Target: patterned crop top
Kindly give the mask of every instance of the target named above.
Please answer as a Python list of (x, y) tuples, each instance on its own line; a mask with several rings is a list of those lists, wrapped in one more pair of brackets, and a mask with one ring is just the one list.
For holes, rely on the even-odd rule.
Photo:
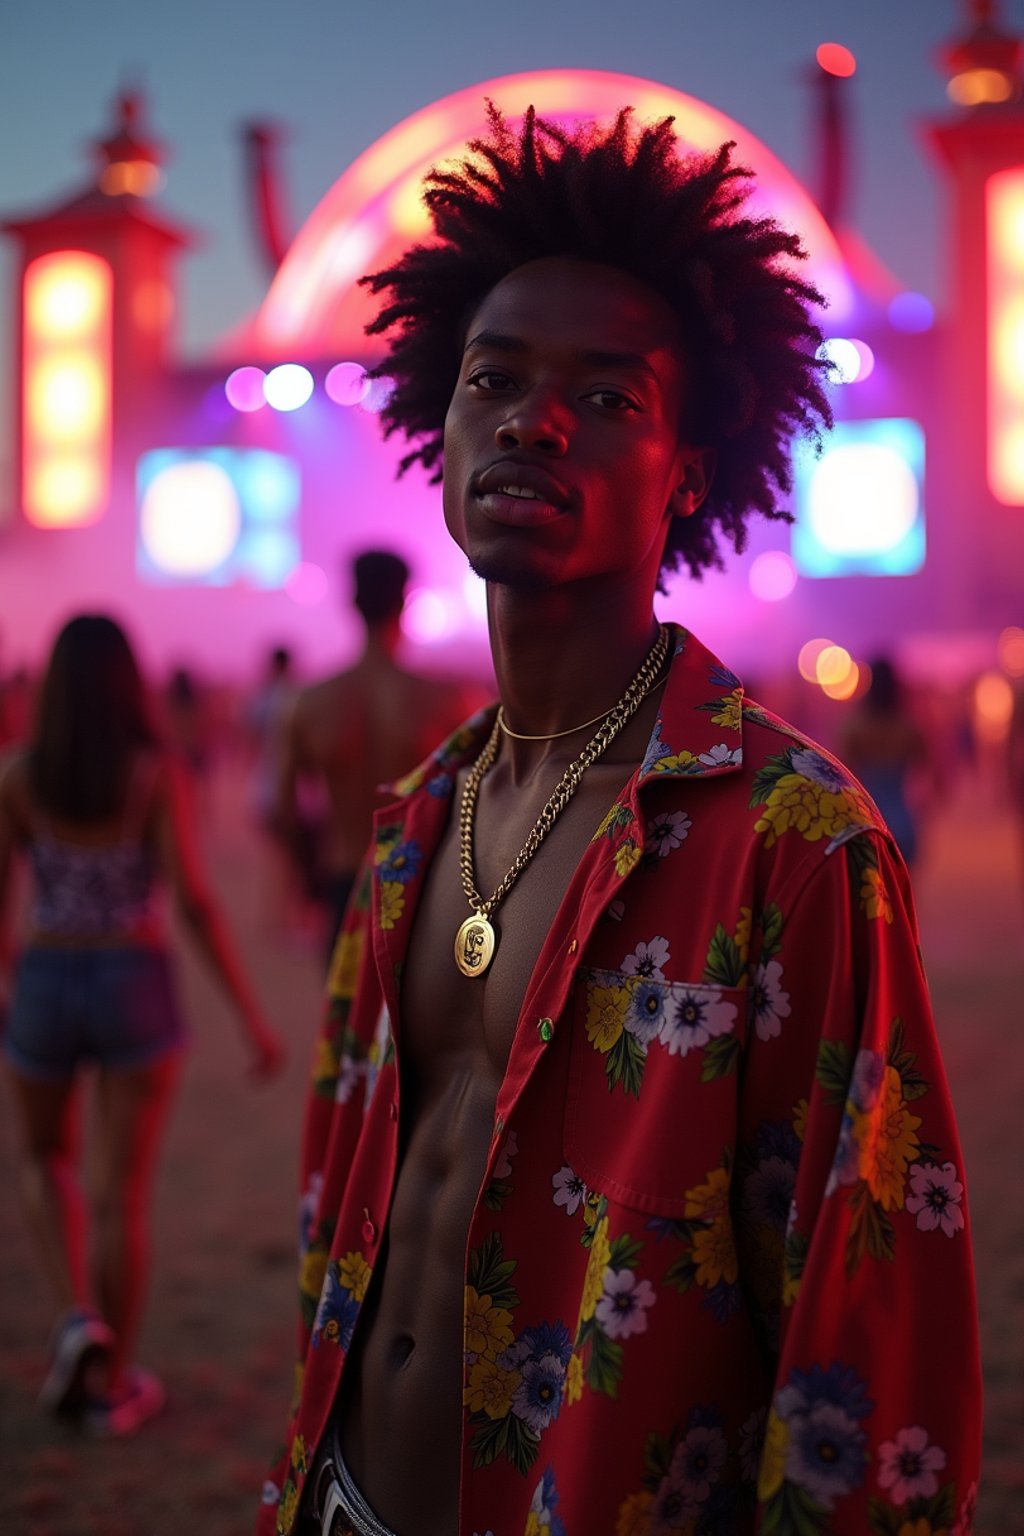
[(128, 806), (118, 842), (93, 845), (58, 838), (38, 814), (26, 852), (34, 875), (34, 891), (29, 914), (30, 928), (39, 934), (89, 939), (133, 935), (154, 923), (156, 899), (157, 867), (154, 851), (143, 839), (143, 803), (152, 799), (152, 774), (136, 770), (130, 786)]

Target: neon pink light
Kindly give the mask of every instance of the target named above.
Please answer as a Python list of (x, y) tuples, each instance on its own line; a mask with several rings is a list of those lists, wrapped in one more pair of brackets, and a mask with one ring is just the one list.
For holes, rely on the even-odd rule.
[(991, 175), (986, 186), (986, 209), (988, 265), (988, 438), (987, 469), (989, 488), (998, 501), (1009, 506), (1024, 506), (1024, 167), (1017, 167)]
[(531, 102), (538, 111), (562, 121), (611, 116), (625, 103), (632, 103), (640, 121), (673, 114), (683, 146), (707, 152), (729, 139), (736, 141), (738, 161), (750, 165), (758, 179), (751, 210), (770, 212), (801, 233), (809, 253), (809, 274), (830, 300), (830, 319), (841, 321), (852, 308), (853, 290), (838, 244), (805, 188), (771, 151), (743, 126), (707, 104), (664, 85), (627, 75), (600, 71), (544, 70), (494, 79), (453, 94), (398, 124), (367, 150), (328, 191), (299, 232), (242, 342), (259, 355), (368, 356), (364, 327), (376, 304), (355, 282), (365, 271), (385, 266), (429, 227), (417, 194), (420, 181), (431, 166), (462, 151), (467, 141), (484, 129), (484, 97), (496, 100), (514, 122)]
[(249, 413), (261, 410), (265, 405), (264, 386), (265, 374), (263, 370), (254, 366), (244, 366), (232, 371), (225, 383), (225, 394), (232, 407), (241, 412)]
[(283, 583), (288, 596), (300, 606), (313, 607), (323, 601), (328, 591), (328, 577), (320, 566), (306, 561), (295, 566)]

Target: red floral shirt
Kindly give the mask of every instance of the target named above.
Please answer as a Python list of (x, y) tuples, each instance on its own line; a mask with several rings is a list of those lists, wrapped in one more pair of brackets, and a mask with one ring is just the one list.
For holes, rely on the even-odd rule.
[[(969, 1536), (976, 1486), (981, 1406), (975, 1301), (958, 1140), (931, 1016), (907, 874), (872, 803), (836, 760), (758, 706), (696, 640), (677, 628), (673, 666), (646, 756), (604, 818), (573, 876), (527, 989), (498, 1101), (491, 1151), (472, 1219), (465, 1290), (464, 1430), (459, 1536), (740, 1536), (744, 1534)], [(304, 1144), (301, 1356), (288, 1447), (264, 1492), (260, 1536), (292, 1531), (307, 1471), (332, 1409), (387, 1217), (398, 1162), (397, 981), (419, 888), (445, 826), (458, 768), (478, 755), (494, 715), (474, 719), (401, 786), (376, 821), (375, 847), (338, 943), (315, 1062)]]

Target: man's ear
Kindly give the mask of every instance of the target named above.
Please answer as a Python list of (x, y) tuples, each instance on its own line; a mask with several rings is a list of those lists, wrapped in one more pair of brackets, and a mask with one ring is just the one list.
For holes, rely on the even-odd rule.
[(669, 502), (669, 511), (673, 516), (688, 517), (697, 511), (709, 492), (715, 471), (717, 457), (715, 449), (687, 448), (681, 456), (679, 478)]

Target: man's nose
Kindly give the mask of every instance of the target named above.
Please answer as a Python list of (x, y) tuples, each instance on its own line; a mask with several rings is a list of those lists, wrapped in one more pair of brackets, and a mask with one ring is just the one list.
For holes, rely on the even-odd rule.
[(548, 393), (533, 392), (517, 401), (496, 430), (496, 441), (499, 448), (506, 451), (517, 447), (559, 456), (567, 451), (571, 430), (571, 417), (564, 405)]

